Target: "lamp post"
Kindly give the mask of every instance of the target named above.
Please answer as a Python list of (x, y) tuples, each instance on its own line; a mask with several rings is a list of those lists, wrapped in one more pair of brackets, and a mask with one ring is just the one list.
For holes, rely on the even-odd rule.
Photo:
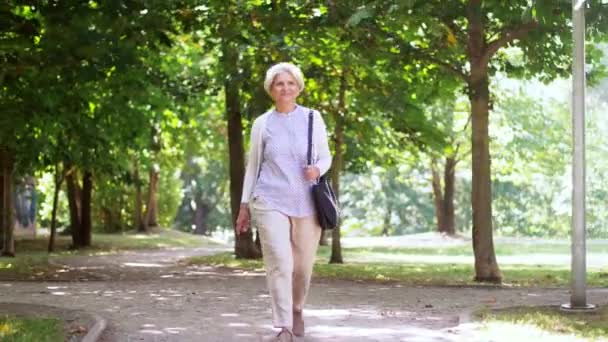
[(561, 305), (563, 311), (588, 311), (596, 309), (596, 305), (588, 304), (586, 300), (586, 281), (585, 208), (585, 141), (584, 137), (585, 111), (585, 0), (572, 0), (573, 8), (573, 40), (574, 44), (573, 59), (573, 92), (572, 96), (573, 130), (573, 146), (572, 227), (571, 299), (570, 303)]

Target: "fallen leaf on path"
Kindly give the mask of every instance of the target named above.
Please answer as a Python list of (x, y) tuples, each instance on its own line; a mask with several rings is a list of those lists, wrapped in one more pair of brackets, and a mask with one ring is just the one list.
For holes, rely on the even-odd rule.
[(71, 335), (72, 334), (79, 333), (85, 333), (89, 330), (87, 328), (82, 326), (78, 326), (70, 330)]
[(482, 303), (491, 304), (495, 304), (497, 301), (496, 297), (492, 297), (484, 300), (482, 300)]

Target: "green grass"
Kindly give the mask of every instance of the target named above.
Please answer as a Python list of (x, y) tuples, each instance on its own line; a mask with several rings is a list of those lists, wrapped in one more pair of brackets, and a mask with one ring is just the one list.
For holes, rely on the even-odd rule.
[[(480, 284), (473, 281), (474, 273), (473, 265), (453, 264), (430, 264), (386, 263), (370, 262), (360, 263), (354, 262), (343, 264), (328, 264), (324, 252), (320, 252), (314, 268), (315, 276), (325, 278), (370, 281), (394, 281), (410, 285), (452, 285), (463, 286)], [(554, 287), (569, 286), (570, 273), (567, 269), (545, 266), (531, 266), (515, 265), (515, 266), (502, 266), (503, 278), (503, 285), (518, 287)], [(245, 260), (235, 259), (232, 253), (227, 252), (209, 256), (189, 258), (189, 264), (202, 264), (251, 270), (263, 270), (262, 260)], [(596, 271), (588, 271), (588, 286), (608, 286), (608, 272)]]
[[(205, 244), (212, 244), (208, 240), (204, 240), (201, 236), (190, 234), (172, 230), (166, 230), (159, 233), (147, 234), (137, 234), (133, 233), (117, 234), (94, 234), (92, 237), (92, 246), (79, 251), (79, 253), (97, 253), (112, 252), (124, 250), (153, 249), (172, 247), (199, 247)], [(22, 239), (16, 241), (16, 245), (17, 255), (21, 252), (31, 253), (34, 252), (41, 252), (46, 253), (48, 242), (48, 236), (32, 239)], [(55, 244), (57, 253), (75, 253), (69, 249), (71, 242), (71, 237), (67, 236), (58, 236)]]
[(56, 257), (101, 255), (115, 253), (126, 250), (156, 249), (174, 247), (198, 247), (215, 244), (203, 237), (176, 231), (168, 230), (153, 234), (135, 234), (131, 233), (121, 234), (93, 234), (91, 247), (75, 250), (70, 250), (71, 237), (61, 236), (57, 238), (55, 252), (49, 255), (47, 251), (48, 237), (40, 237), (33, 239), (18, 239), (15, 244), (16, 254), (15, 258), (0, 257), (0, 279), (32, 279), (56, 273), (59, 269), (48, 262), (52, 258)]
[(490, 311), (482, 311), (476, 314), (476, 318), (486, 323), (501, 322), (505, 322), (520, 325), (525, 324), (533, 326), (546, 331), (563, 334), (573, 334), (581, 337), (605, 340), (608, 336), (608, 307), (601, 307), (596, 312), (586, 313), (565, 313), (561, 311), (556, 307), (522, 307), (509, 309)]
[[(472, 256), (472, 248), (468, 245), (461, 246), (430, 248), (399, 248), (383, 247), (361, 248), (343, 248), (343, 255), (348, 264), (327, 264), (331, 249), (324, 245), (319, 250), (315, 271), (316, 276), (328, 278), (370, 281), (394, 281), (415, 285), (479, 285), (472, 280), (474, 273), (473, 264), (449, 263), (407, 263), (408, 255), (446, 256), (448, 260), (450, 256)], [(68, 247), (71, 240), (67, 237), (61, 237), (58, 242), (58, 252), (50, 256), (90, 255), (113, 253), (128, 249), (150, 249), (172, 247), (191, 247), (208, 245), (212, 243), (200, 237), (174, 231), (164, 231), (160, 234), (127, 234), (121, 235), (99, 234), (93, 236), (93, 247), (73, 252)], [(55, 270), (48, 262), (49, 256), (46, 252), (46, 239), (18, 240), (16, 258), (0, 258), (0, 279), (5, 275), (13, 275), (13, 278), (44, 278), (46, 274), (58, 274), (62, 270)], [(568, 266), (541, 266), (500, 264), (504, 286), (556, 287), (569, 286), (570, 274)], [(497, 255), (560, 254), (570, 254), (569, 244), (555, 242), (531, 244), (524, 241), (520, 244), (508, 243), (496, 244)], [(236, 260), (229, 252), (217, 255), (190, 259), (190, 263), (216, 265), (253, 270), (263, 270), (262, 261)], [(608, 269), (588, 269), (588, 286), (608, 286)], [(590, 253), (608, 252), (608, 244), (601, 242), (588, 243)]]
[(53, 318), (21, 318), (5, 316), (0, 318), (0, 341), (7, 342), (50, 342), (65, 341), (65, 336), (63, 329), (63, 321)]
[[(392, 255), (403, 254), (424, 255), (467, 256), (473, 256), (472, 246), (468, 244), (460, 246), (442, 247), (370, 247), (344, 248), (343, 252), (345, 256), (350, 255), (358, 256), (365, 255), (373, 256), (379, 254)], [(507, 256), (525, 254), (568, 254), (572, 251), (570, 244), (550, 243), (541, 243), (537, 244), (523, 243), (519, 244), (509, 243), (501, 244), (495, 243), (495, 250), (497, 255)], [(608, 243), (587, 243), (587, 251), (590, 253), (608, 253)], [(320, 249), (320, 255), (329, 256), (330, 249)]]

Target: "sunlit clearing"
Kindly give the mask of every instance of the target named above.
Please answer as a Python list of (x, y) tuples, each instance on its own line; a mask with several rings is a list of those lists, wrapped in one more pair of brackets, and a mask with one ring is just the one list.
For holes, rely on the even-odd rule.
[(157, 234), (143, 234), (139, 235), (133, 235), (132, 237), (136, 239), (150, 239), (157, 238), (160, 236)]

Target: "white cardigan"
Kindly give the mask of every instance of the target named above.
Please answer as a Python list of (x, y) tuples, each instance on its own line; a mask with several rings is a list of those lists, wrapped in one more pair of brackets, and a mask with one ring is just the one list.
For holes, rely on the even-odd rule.
[[(251, 138), (250, 147), (244, 180), (241, 203), (248, 203), (254, 190), (260, 171), (263, 153), (263, 132), (265, 132), (267, 119), (274, 112), (271, 110), (256, 118), (251, 129)], [(332, 159), (329, 148), (327, 135), (326, 126), (322, 117), (318, 111), (313, 111), (313, 121), (312, 164), (318, 168), (321, 175), (325, 174), (330, 168)], [(307, 112), (311, 111), (307, 108)]]

